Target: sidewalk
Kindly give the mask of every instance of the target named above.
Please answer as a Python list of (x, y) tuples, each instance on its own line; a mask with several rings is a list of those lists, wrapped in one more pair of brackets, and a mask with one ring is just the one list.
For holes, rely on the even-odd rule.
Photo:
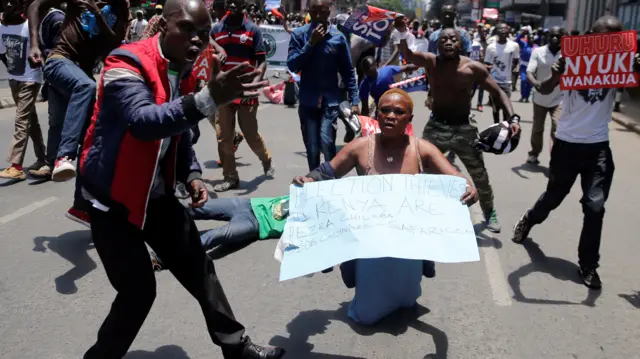
[(613, 112), (613, 120), (618, 123), (625, 127), (629, 130), (640, 134), (640, 95), (640, 91), (636, 91), (637, 95), (631, 97), (628, 92), (625, 92), (621, 105), (621, 112)]

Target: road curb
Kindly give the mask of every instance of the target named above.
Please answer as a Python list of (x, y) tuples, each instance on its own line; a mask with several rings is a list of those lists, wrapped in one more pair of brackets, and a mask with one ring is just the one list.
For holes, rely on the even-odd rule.
[(613, 113), (612, 118), (615, 122), (623, 126), (630, 131), (634, 132), (639, 135), (640, 135), (640, 122), (631, 120), (627, 118), (628, 117), (624, 115), (619, 113)]
[[(16, 106), (15, 102), (14, 102), (13, 98), (9, 97), (3, 97), (5, 98), (0, 98), (0, 109), (11, 108)], [(37, 99), (37, 102), (44, 102), (44, 99), (39, 95)]]

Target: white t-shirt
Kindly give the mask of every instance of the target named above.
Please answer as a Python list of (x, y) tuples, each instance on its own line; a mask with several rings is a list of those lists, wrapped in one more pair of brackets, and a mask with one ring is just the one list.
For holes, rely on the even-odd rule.
[[(532, 72), (538, 81), (543, 81), (551, 76), (552, 71), (551, 69), (554, 62), (561, 57), (561, 51), (559, 51), (554, 55), (549, 49), (547, 45), (534, 49), (527, 67), (527, 72)], [(533, 102), (538, 105), (549, 108), (559, 105), (562, 101), (562, 93), (558, 85), (551, 94), (543, 94), (539, 93), (534, 89), (535, 93), (533, 97)]]
[(608, 125), (612, 118), (612, 112), (616, 89), (591, 89), (589, 90), (575, 90), (563, 92), (563, 111), (558, 123), (555, 137), (561, 140), (573, 143), (595, 143), (609, 141), (609, 130)]
[(475, 39), (472, 43), (472, 50), (469, 56), (472, 60), (476, 61), (480, 61), (481, 60), (481, 56), (482, 46), (480, 42), (476, 40)]
[(136, 19), (132, 21), (132, 38), (136, 41), (141, 38), (148, 23), (145, 19), (140, 20)]
[(400, 32), (396, 29), (394, 29), (391, 35), (391, 40), (393, 44), (398, 45), (402, 39), (406, 39), (408, 48), (413, 52), (417, 51), (418, 50), (415, 36), (408, 29), (404, 32)]
[(8, 78), (23, 82), (33, 82), (42, 83), (42, 72), (40, 68), (32, 69), (29, 64), (28, 57), (30, 46), (30, 42), (28, 24), (28, 20), (23, 23), (18, 25), (8, 25), (0, 24), (0, 54), (6, 54)]
[(498, 84), (511, 84), (513, 59), (519, 59), (520, 49), (518, 43), (508, 40), (505, 44), (500, 44), (497, 42), (491, 43), (486, 49), (484, 63), (494, 64), (490, 74)]

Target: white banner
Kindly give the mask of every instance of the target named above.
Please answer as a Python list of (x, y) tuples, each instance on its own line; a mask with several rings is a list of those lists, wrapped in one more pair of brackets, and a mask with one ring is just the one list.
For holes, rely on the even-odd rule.
[(290, 34), (286, 32), (282, 26), (270, 25), (260, 25), (261, 30), (266, 53), (267, 63), (269, 69), (286, 70), (287, 66), (286, 64), (287, 60), (289, 42), (290, 38)]
[(279, 242), (274, 257), (281, 260), (280, 281), (299, 277), (322, 270), (355, 258), (371, 258), (390, 257), (451, 263), (479, 261), (479, 254), (476, 239), (468, 208), (460, 202), (460, 196), (466, 191), (466, 180), (460, 177), (441, 175), (394, 175), (384, 175), (351, 177), (335, 180), (306, 183), (304, 187), (290, 186), (290, 214)]

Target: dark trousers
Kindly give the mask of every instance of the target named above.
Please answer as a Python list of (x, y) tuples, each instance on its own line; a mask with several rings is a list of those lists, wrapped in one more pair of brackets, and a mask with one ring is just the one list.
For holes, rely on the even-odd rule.
[(228, 223), (219, 227), (210, 230), (202, 234), (201, 241), (204, 249), (208, 250), (222, 244), (237, 244), (257, 239), (259, 236), (259, 224), (253, 212), (249, 199), (241, 198), (218, 198), (207, 201), (203, 207), (191, 209), (188, 212), (194, 220), (206, 220), (227, 221)]
[[(500, 123), (500, 112), (502, 111), (503, 115), (503, 121), (510, 122), (506, 112), (502, 110), (502, 106), (500, 99), (494, 99), (490, 97), (492, 106), (494, 123)], [(511, 84), (505, 83), (499, 83), (498, 86), (503, 90), (509, 99), (512, 93), (511, 88)]]
[(553, 209), (557, 208), (571, 189), (578, 175), (580, 175), (583, 194), (581, 201), (584, 215), (584, 220), (578, 249), (579, 265), (586, 268), (598, 268), (602, 227), (605, 210), (604, 206), (609, 194), (614, 171), (614, 164), (610, 147), (608, 142), (589, 144), (583, 144), (571, 143), (556, 139), (551, 154), (549, 180), (546, 191), (541, 196), (526, 217), (532, 225), (542, 223)]
[(96, 344), (86, 352), (84, 359), (104, 358), (119, 359), (125, 355), (136, 336), (150, 310), (156, 295), (156, 283), (145, 241), (153, 249), (176, 278), (198, 301), (204, 314), (209, 333), (214, 343), (222, 347), (224, 358), (239, 358), (242, 346), (244, 327), (236, 321), (215, 271), (214, 264), (202, 248), (198, 231), (195, 224), (186, 211), (174, 197), (167, 196), (149, 201), (145, 229), (140, 230), (126, 220), (126, 215), (113, 208), (107, 213), (91, 207), (91, 230), (94, 243), (110, 282), (117, 293), (109, 313), (99, 331)]
[(316, 108), (299, 105), (298, 112), (300, 120), (303, 140), (307, 154), (307, 160), (310, 172), (321, 165), (320, 158), (322, 152), (325, 162), (331, 161), (336, 156), (336, 147), (335, 143), (336, 139), (338, 111), (338, 106), (330, 106), (323, 103), (322, 108)]

